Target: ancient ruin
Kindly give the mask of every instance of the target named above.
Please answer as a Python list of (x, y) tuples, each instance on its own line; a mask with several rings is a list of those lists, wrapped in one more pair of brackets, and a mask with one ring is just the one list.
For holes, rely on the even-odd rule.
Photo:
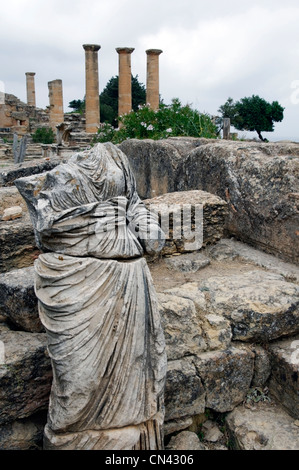
[(150, 106), (151, 108), (155, 110), (159, 108), (159, 102), (160, 98), (159, 93), (159, 55), (164, 51), (157, 49), (146, 49), (147, 59), (147, 70), (146, 93), (146, 101)]
[(100, 121), (99, 94), (98, 62), (98, 52), (101, 46), (97, 45), (91, 45), (83, 45), (85, 52), (85, 75), (86, 73), (85, 83), (86, 89), (85, 93), (86, 113), (86, 133), (96, 133), (99, 127)]
[[(299, 144), (292, 142), (264, 143), (229, 139), (229, 127), (223, 139), (175, 137), (157, 141), (129, 139), (116, 146), (105, 144), (105, 169), (98, 165), (101, 146), (92, 148), (89, 144), (100, 121), (91, 118), (95, 131), (88, 132), (84, 115), (64, 113), (63, 122), (56, 124), (56, 143), (49, 145), (33, 144), (29, 136), (38, 126), (49, 126), (50, 109), (42, 110), (7, 93), (4, 104), (0, 106), (0, 216), (0, 450), (19, 450), (53, 448), (164, 448), (171, 451), (220, 450), (299, 450), (299, 243)], [(145, 249), (147, 242), (128, 220), (137, 222), (136, 214), (147, 215), (165, 234), (164, 246)], [(22, 163), (14, 163), (12, 138), (28, 135), (26, 156)], [(128, 233), (130, 239), (115, 245), (116, 238), (106, 239), (116, 215), (118, 231)], [(126, 315), (127, 308), (136, 314), (134, 320), (142, 332), (127, 348), (133, 328)], [(156, 74), (160, 50), (146, 56), (155, 63)], [(56, 314), (64, 319), (62, 340)], [(117, 394), (118, 379), (124, 386), (123, 398)], [(71, 403), (66, 409), (61, 406), (60, 396)], [(122, 358), (122, 371), (116, 369), (116, 358)], [(116, 171), (102, 182), (103, 175), (112, 168)], [(110, 199), (104, 203), (98, 200), (107, 191)], [(131, 52), (125, 51), (127, 73)], [(157, 103), (159, 81), (155, 79), (155, 98)], [(93, 68), (98, 50), (91, 51)], [(106, 321), (99, 322), (99, 307)], [(184, 217), (186, 206), (190, 215), (187, 223)], [(132, 201), (129, 194), (137, 183)], [(150, 371), (158, 371), (156, 375), (146, 375)], [(63, 384), (60, 394), (54, 391)], [(129, 258), (118, 257), (119, 251)], [(148, 97), (151, 107), (155, 101)], [(87, 390), (94, 390), (89, 398)]]
[(63, 102), (63, 97), (62, 80), (57, 79), (52, 81), (48, 82), (49, 94), (49, 104), (50, 102), (49, 111), (49, 125), (56, 133), (56, 126), (60, 124), (64, 121)]
[(36, 106), (35, 89), (35, 82), (34, 78), (35, 74), (34, 72), (26, 72), (26, 78), (27, 98), (27, 104), (30, 106)]
[(119, 99), (118, 112), (119, 116), (129, 113), (132, 109), (132, 101), (131, 68), (131, 55), (135, 48), (117, 48), (116, 50), (119, 55), (119, 89), (118, 87)]

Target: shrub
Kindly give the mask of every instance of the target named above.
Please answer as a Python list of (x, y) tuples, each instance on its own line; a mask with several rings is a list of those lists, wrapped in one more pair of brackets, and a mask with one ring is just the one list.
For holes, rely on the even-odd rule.
[(196, 110), (193, 110), (190, 105), (182, 106), (181, 102), (177, 99), (173, 99), (171, 105), (160, 104), (159, 110), (153, 110), (147, 105), (139, 105), (138, 110), (119, 117), (121, 128), (115, 129), (108, 124), (102, 125), (98, 132), (97, 136), (95, 137), (94, 142), (101, 142), (110, 141), (114, 143), (119, 143), (124, 140), (133, 138), (140, 139), (162, 139), (173, 136), (187, 136), (211, 138), (216, 138), (216, 134), (217, 130), (208, 114), (200, 113)]
[(53, 143), (55, 139), (55, 135), (52, 129), (53, 128), (49, 128), (43, 127), (44, 128), (39, 128), (32, 134), (32, 138), (33, 142), (38, 143), (47, 144), (51, 144)]

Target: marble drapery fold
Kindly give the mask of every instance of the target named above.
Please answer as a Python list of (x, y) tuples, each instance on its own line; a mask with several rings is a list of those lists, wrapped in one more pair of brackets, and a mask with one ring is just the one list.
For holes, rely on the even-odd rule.
[(45, 449), (163, 449), (163, 426), (164, 410), (163, 399), (166, 371), (166, 358), (164, 337), (160, 322), (157, 300), (150, 273), (143, 255), (144, 251), (152, 253), (163, 249), (164, 237), (155, 217), (149, 213), (138, 196), (134, 177), (124, 154), (112, 144), (98, 144), (93, 149), (74, 155), (67, 164), (60, 165), (46, 174), (19, 179), (16, 184), (27, 203), (35, 231), (36, 241), (43, 252), (35, 264), (36, 279), (35, 288), (39, 303), (39, 314), (47, 333), (49, 353), (53, 369), (53, 381), (45, 437)]

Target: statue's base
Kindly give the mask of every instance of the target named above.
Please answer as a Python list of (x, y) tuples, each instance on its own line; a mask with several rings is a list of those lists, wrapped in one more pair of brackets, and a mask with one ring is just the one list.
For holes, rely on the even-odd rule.
[(44, 450), (163, 450), (164, 446), (163, 441), (163, 420), (157, 418), (135, 426), (129, 426), (117, 429), (103, 430), (86, 430), (78, 432), (64, 433), (54, 433), (47, 424), (44, 431)]

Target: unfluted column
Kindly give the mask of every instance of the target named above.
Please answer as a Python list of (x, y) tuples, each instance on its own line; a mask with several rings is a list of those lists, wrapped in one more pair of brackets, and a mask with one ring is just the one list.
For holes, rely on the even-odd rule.
[(48, 82), (49, 94), (49, 102), (50, 106), (49, 119), (49, 124), (52, 129), (56, 132), (56, 126), (64, 122), (63, 99), (62, 80), (57, 79), (52, 81)]
[(86, 133), (96, 133), (99, 127), (100, 121), (99, 87), (98, 68), (98, 51), (101, 47), (100, 45), (90, 44), (84, 44), (83, 47), (85, 51), (85, 83), (86, 87), (85, 100)]
[(132, 91), (131, 68), (131, 55), (135, 48), (129, 48), (125, 47), (123, 48), (115, 48), (119, 55), (119, 73), (118, 96), (118, 116), (128, 113), (132, 110)]
[(159, 108), (159, 56), (163, 51), (159, 49), (146, 49), (147, 59), (147, 72), (146, 95), (146, 101), (150, 106), (151, 108), (155, 110)]
[(24, 75), (26, 75), (26, 79), (27, 99), (27, 104), (31, 106), (36, 106), (35, 86), (35, 78), (34, 80), (35, 73), (33, 72), (28, 72)]

